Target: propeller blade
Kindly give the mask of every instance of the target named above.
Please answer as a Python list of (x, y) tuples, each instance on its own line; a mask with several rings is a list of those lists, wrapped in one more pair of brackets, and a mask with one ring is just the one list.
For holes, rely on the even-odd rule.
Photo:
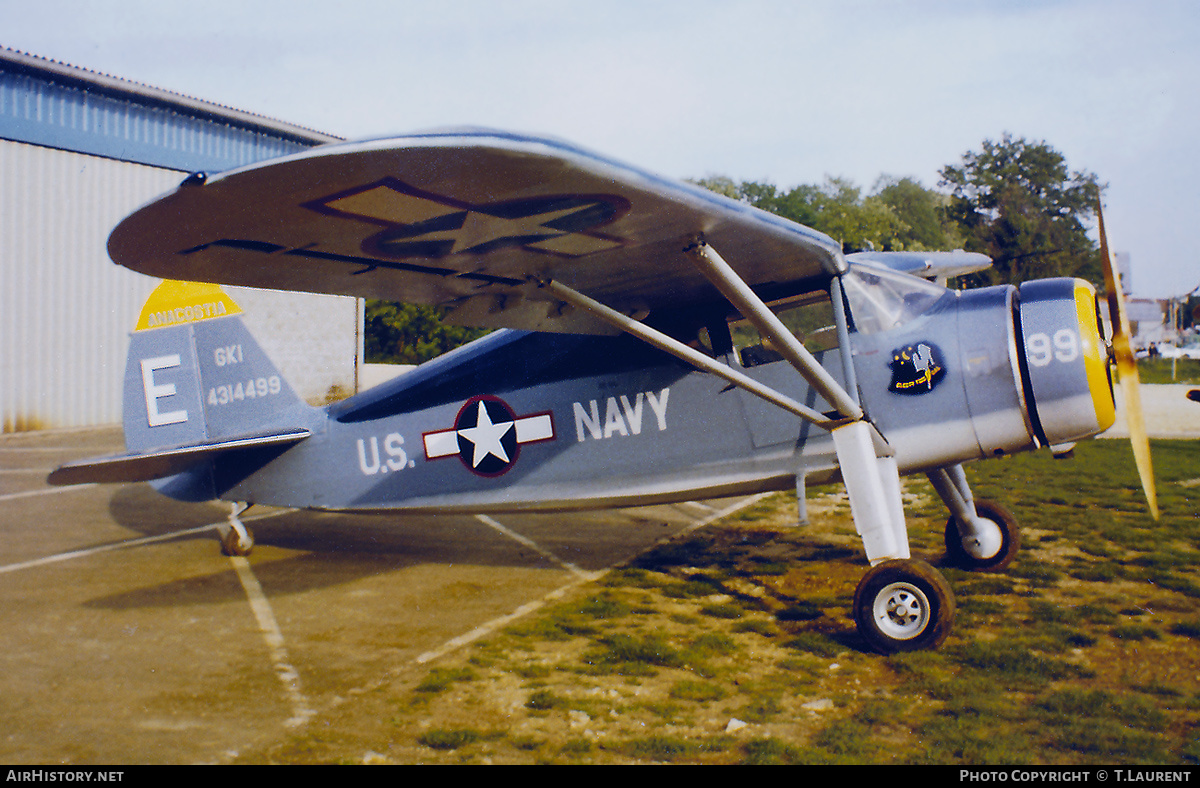
[(1159, 516), (1148, 438), (1146, 431), (1140, 393), (1140, 381), (1135, 356), (1132, 349), (1131, 333), (1119, 279), (1108, 246), (1101, 204), (1098, 197), (1097, 208), (1100, 248), (1103, 263), (1106, 293), (1112, 328), (1112, 347), (1124, 400), (1126, 416), (1136, 465), (1152, 516), (1156, 521)]

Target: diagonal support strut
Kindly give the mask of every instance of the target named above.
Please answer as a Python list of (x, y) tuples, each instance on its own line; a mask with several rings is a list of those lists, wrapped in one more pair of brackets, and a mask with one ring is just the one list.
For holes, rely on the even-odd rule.
[[(864, 413), (856, 402), (787, 328), (775, 314), (712, 247), (701, 241), (687, 250), (703, 274), (759, 331), (772, 345), (830, 405), (847, 418), (855, 421), (863, 419)], [(843, 352), (848, 353), (849, 349), (844, 347)]]
[(677, 340), (613, 309), (559, 282), (548, 280), (542, 285), (560, 299), (579, 308), (587, 310), (606, 322), (668, 353), (705, 372), (711, 373), (824, 429), (830, 429), (847, 421), (847, 419), (833, 419), (715, 360)]
[[(702, 271), (726, 298), (783, 352), (784, 357), (838, 412), (832, 416), (816, 411), (673, 338), (556, 281), (543, 279), (539, 284), (564, 302), (589, 312), (613, 326), (664, 351), (705, 372), (711, 373), (832, 433), (838, 462), (851, 503), (852, 514), (869, 560), (873, 565), (890, 558), (906, 558), (910, 556), (900, 489), (899, 469), (893, 450), (866, 417), (862, 408), (801, 344), (761, 300), (714, 250), (701, 242), (688, 249)], [(848, 341), (842, 351), (849, 354)], [(844, 341), (846, 332), (841, 330), (839, 334)]]

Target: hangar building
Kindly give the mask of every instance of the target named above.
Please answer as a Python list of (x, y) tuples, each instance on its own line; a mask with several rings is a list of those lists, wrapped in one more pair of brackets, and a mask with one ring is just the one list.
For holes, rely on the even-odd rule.
[[(303, 150), (338, 138), (192, 98), (0, 48), (0, 422), (4, 431), (117, 424), (122, 418), (122, 383), (128, 339), (146, 298), (159, 281), (112, 264), (106, 253), (107, 233), (128, 214), (197, 171), (215, 172)], [(355, 391), (363, 358), (361, 300), (230, 287), (225, 289), (244, 310), (246, 323), (298, 393), (315, 404)]]

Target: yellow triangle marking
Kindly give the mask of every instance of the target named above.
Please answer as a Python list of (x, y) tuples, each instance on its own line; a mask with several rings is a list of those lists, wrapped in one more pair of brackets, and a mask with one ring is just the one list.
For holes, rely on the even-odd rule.
[(618, 247), (622, 245), (620, 241), (579, 234), (569, 234), (527, 244), (531, 247), (556, 253), (574, 256), (581, 256)]
[(164, 280), (149, 296), (142, 309), (135, 331), (139, 331), (197, 322), (229, 315), (240, 314), (242, 310), (233, 299), (217, 284)]

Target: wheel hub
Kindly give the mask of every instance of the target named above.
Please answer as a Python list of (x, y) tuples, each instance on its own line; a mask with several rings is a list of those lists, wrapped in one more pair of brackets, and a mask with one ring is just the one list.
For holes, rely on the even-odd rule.
[(884, 587), (876, 596), (874, 606), (874, 615), (880, 629), (890, 637), (900, 640), (910, 639), (920, 634), (929, 622), (930, 604), (924, 593), (916, 585), (906, 582), (897, 582)]

